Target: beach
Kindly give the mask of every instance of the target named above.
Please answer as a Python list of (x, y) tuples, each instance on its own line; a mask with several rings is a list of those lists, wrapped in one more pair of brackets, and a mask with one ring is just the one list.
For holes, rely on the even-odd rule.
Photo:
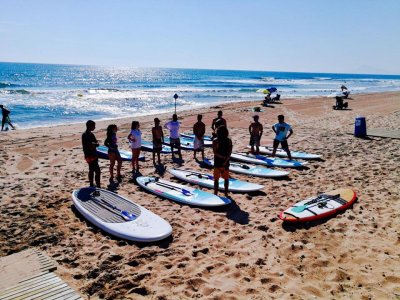
[[(231, 194), (234, 203), (225, 208), (207, 209), (187, 206), (157, 197), (142, 190), (131, 180), (130, 163), (124, 162), (122, 172), (125, 177), (117, 193), (145, 207), (169, 222), (173, 229), (172, 237), (150, 245), (126, 242), (104, 233), (86, 221), (72, 206), (71, 194), (73, 190), (87, 185), (87, 167), (81, 147), (81, 135), (85, 129), (84, 123), (10, 131), (0, 133), (0, 186), (1, 192), (0, 257), (33, 247), (42, 250), (59, 264), (57, 274), (88, 299), (184, 299), (188, 298), (229, 299), (400, 299), (400, 140), (375, 137), (368, 139), (355, 138), (352, 134), (356, 116), (365, 116), (368, 128), (400, 129), (400, 92), (381, 93), (353, 95), (348, 101), (350, 110), (332, 111), (333, 99), (323, 97), (285, 100), (258, 113), (264, 128), (263, 145), (272, 145), (273, 136), (271, 126), (276, 123), (278, 114), (285, 114), (285, 121), (293, 126), (294, 133), (289, 142), (291, 149), (321, 154), (323, 161), (311, 161), (305, 170), (292, 170), (288, 179), (277, 180), (232, 174), (232, 177), (265, 185), (260, 192), (245, 194)], [(298, 201), (320, 193), (344, 187), (353, 188), (359, 198), (352, 207), (334, 217), (306, 224), (284, 224), (278, 217), (279, 213)], [(198, 113), (202, 113), (209, 135), (211, 123), (218, 110), (223, 110), (234, 146), (234, 151), (244, 151), (249, 141), (248, 127), (254, 114), (252, 107), (260, 106), (258, 101), (230, 103), (193, 109), (179, 114), (184, 131), (190, 131)], [(114, 123), (119, 126), (120, 148), (129, 149), (126, 140), (133, 117), (111, 121), (96, 121), (95, 136), (103, 143), (107, 124)], [(154, 115), (137, 117), (145, 140), (150, 140)], [(184, 168), (206, 171), (194, 161), (192, 152), (183, 151)], [(155, 175), (150, 153), (146, 153), (146, 162), (140, 164), (142, 175)], [(108, 160), (100, 160), (103, 187), (108, 183)], [(175, 166), (167, 154), (161, 157), (168, 169)], [(157, 116), (164, 125), (172, 113), (165, 113)], [(177, 182), (167, 171), (163, 178)], [(212, 157), (212, 149), (206, 149), (206, 157)]]

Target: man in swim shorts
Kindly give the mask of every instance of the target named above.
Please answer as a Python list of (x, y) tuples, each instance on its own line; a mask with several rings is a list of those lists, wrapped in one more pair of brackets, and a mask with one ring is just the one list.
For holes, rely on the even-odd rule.
[(273, 143), (273, 151), (272, 156), (273, 158), (280, 143), (281, 145), (283, 150), (285, 150), (288, 156), (289, 160), (291, 160), (292, 159), (287, 140), (293, 133), (293, 131), (290, 125), (284, 122), (284, 116), (279, 114), (278, 119), (278, 123), (272, 126), (272, 128), (276, 135), (274, 140)]
[(174, 159), (174, 148), (178, 149), (178, 151), (179, 159), (182, 160), (181, 147), (179, 130), (180, 128), (180, 123), (178, 122), (178, 118), (176, 114), (173, 114), (172, 119), (172, 120), (168, 122), (163, 126), (166, 128), (170, 131), (170, 145), (172, 153), (172, 159)]
[[(254, 154), (259, 154), (259, 150), (261, 137), (263, 133), (263, 127), (261, 123), (259, 123), (259, 117), (260, 116), (256, 115), (253, 118), (254, 122), (250, 124), (249, 129), (250, 137), (250, 141), (249, 143), (251, 147), (251, 153)], [(256, 151), (254, 151), (254, 146), (256, 147)]]
[(89, 169), (88, 175), (90, 186), (94, 188), (94, 179), (98, 188), (101, 188), (100, 178), (101, 172), (98, 162), (98, 156), (96, 150), (99, 144), (94, 134), (91, 132), (95, 130), (95, 122), (89, 119), (86, 123), (86, 131), (82, 135), (82, 146), (86, 162), (88, 163)]
[(200, 113), (197, 117), (197, 121), (194, 125), (193, 128), (193, 132), (195, 136), (194, 141), (194, 158), (196, 161), (196, 154), (197, 152), (201, 152), (202, 156), (202, 160), (204, 161), (204, 143), (205, 125), (202, 121), (202, 116)]

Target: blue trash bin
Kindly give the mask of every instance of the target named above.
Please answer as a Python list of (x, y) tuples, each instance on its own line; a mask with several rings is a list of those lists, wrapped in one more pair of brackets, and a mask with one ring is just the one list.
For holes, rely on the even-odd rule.
[(356, 117), (355, 122), (354, 136), (357, 137), (365, 137), (367, 136), (366, 121), (365, 117)]

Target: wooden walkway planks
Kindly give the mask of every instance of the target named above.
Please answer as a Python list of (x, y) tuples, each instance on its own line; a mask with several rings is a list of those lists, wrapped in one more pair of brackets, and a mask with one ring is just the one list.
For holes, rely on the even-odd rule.
[[(6, 280), (1, 276), (7, 276), (14, 277), (13, 280), (8, 280), (8, 285), (0, 286), (0, 300), (62, 300), (77, 300), (84, 299), (65, 282), (52, 271), (56, 270), (57, 266), (47, 255), (39, 251), (33, 249), (29, 249), (6, 257), (0, 258), (0, 269), (5, 272), (0, 275), (0, 280)], [(23, 270), (31, 268), (32, 270), (24, 273)]]

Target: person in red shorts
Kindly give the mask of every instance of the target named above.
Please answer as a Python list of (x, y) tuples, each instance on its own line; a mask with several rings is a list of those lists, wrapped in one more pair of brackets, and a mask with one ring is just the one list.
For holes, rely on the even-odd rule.
[(217, 138), (213, 140), (214, 164), (214, 194), (217, 195), (219, 186), (219, 179), (222, 178), (224, 179), (224, 188), (225, 196), (228, 197), (229, 179), (229, 163), (233, 147), (231, 139), (228, 137), (229, 135), (228, 129), (223, 125), (218, 128), (216, 134)]

